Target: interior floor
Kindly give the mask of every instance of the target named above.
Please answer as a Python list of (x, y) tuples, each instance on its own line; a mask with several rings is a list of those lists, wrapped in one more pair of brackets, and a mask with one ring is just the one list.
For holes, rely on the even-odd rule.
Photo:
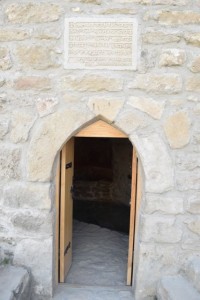
[(73, 252), (72, 265), (66, 279), (66, 283), (73, 284), (103, 286), (122, 286), (126, 285), (127, 266), (128, 246), (128, 235), (123, 233), (118, 232), (95, 225), (82, 222), (75, 220), (73, 226)]

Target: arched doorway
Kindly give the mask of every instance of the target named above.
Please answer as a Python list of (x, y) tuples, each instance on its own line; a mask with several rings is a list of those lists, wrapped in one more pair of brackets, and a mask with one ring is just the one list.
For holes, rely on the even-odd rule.
[[(56, 178), (56, 207), (57, 211), (56, 224), (56, 281), (61, 283), (65, 281), (72, 263), (72, 223), (73, 215), (72, 192), (74, 165), (74, 138), (102, 138), (128, 139), (128, 136), (121, 131), (100, 119), (81, 130), (64, 145), (60, 153)], [(138, 221), (138, 214), (141, 196), (141, 178), (140, 174), (141, 170), (140, 165), (135, 147), (132, 147), (132, 157), (131, 180), (130, 214), (129, 217), (129, 231), (127, 253), (128, 253), (127, 260), (127, 273), (126, 284), (130, 286), (132, 283), (133, 269), (134, 247), (135, 234)]]

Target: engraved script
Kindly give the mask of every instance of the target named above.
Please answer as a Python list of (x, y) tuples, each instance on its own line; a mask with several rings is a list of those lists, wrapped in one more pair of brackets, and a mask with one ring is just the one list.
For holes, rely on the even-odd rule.
[(136, 37), (137, 29), (137, 24), (134, 20), (124, 21), (117, 21), (104, 18), (102, 21), (84, 20), (79, 20), (71, 18), (66, 20), (66, 47), (65, 64), (66, 68), (79, 69), (136, 69), (136, 47), (137, 41)]

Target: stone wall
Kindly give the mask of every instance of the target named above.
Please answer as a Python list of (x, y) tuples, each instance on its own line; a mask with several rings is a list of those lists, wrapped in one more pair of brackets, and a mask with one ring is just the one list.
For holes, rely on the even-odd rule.
[[(54, 194), (55, 186), (54, 182), (58, 152), (66, 141), (81, 128), (101, 117), (126, 133), (137, 149), (143, 170), (143, 193), (137, 238), (135, 245), (134, 290), (136, 300), (154, 299), (156, 283), (161, 276), (178, 272), (182, 264), (195, 254), (199, 255), (200, 245), (200, 163), (199, 155), (200, 145), (200, 95), (200, 35), (199, 31), (200, 19), (200, 0), (81, 0), (55, 1), (45, 0), (41, 2), (2, 0), (0, 10), (0, 137), (1, 141), (0, 148), (0, 244), (2, 257), (8, 256), (16, 264), (25, 266), (31, 269), (34, 281), (33, 290), (37, 300), (45, 295), (49, 298), (54, 286), (55, 270), (54, 240), (55, 208)], [(64, 70), (64, 16), (111, 16), (136, 17), (139, 22), (138, 45), (139, 43), (137, 71), (88, 70)]]

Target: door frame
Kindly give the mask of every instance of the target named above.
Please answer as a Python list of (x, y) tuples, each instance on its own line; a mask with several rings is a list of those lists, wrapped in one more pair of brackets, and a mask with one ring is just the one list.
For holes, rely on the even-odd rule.
[[(127, 276), (127, 285), (132, 285), (133, 279), (133, 273), (134, 245), (136, 237), (136, 231), (138, 228), (138, 224), (139, 220), (138, 215), (140, 209), (140, 205), (142, 193), (141, 168), (140, 161), (139, 163), (137, 152), (133, 145), (132, 166), (132, 178), (131, 189), (130, 212), (129, 240), (128, 249)], [(129, 138), (126, 134), (109, 124), (101, 120), (98, 120), (79, 131), (74, 137), (84, 137), (121, 138)], [(60, 283), (59, 274), (59, 263), (60, 231), (60, 196), (61, 181), (60, 176), (61, 171), (60, 158), (60, 154), (59, 152), (58, 164), (56, 178), (56, 236), (55, 240), (56, 244), (55, 250), (56, 258), (56, 284)]]

